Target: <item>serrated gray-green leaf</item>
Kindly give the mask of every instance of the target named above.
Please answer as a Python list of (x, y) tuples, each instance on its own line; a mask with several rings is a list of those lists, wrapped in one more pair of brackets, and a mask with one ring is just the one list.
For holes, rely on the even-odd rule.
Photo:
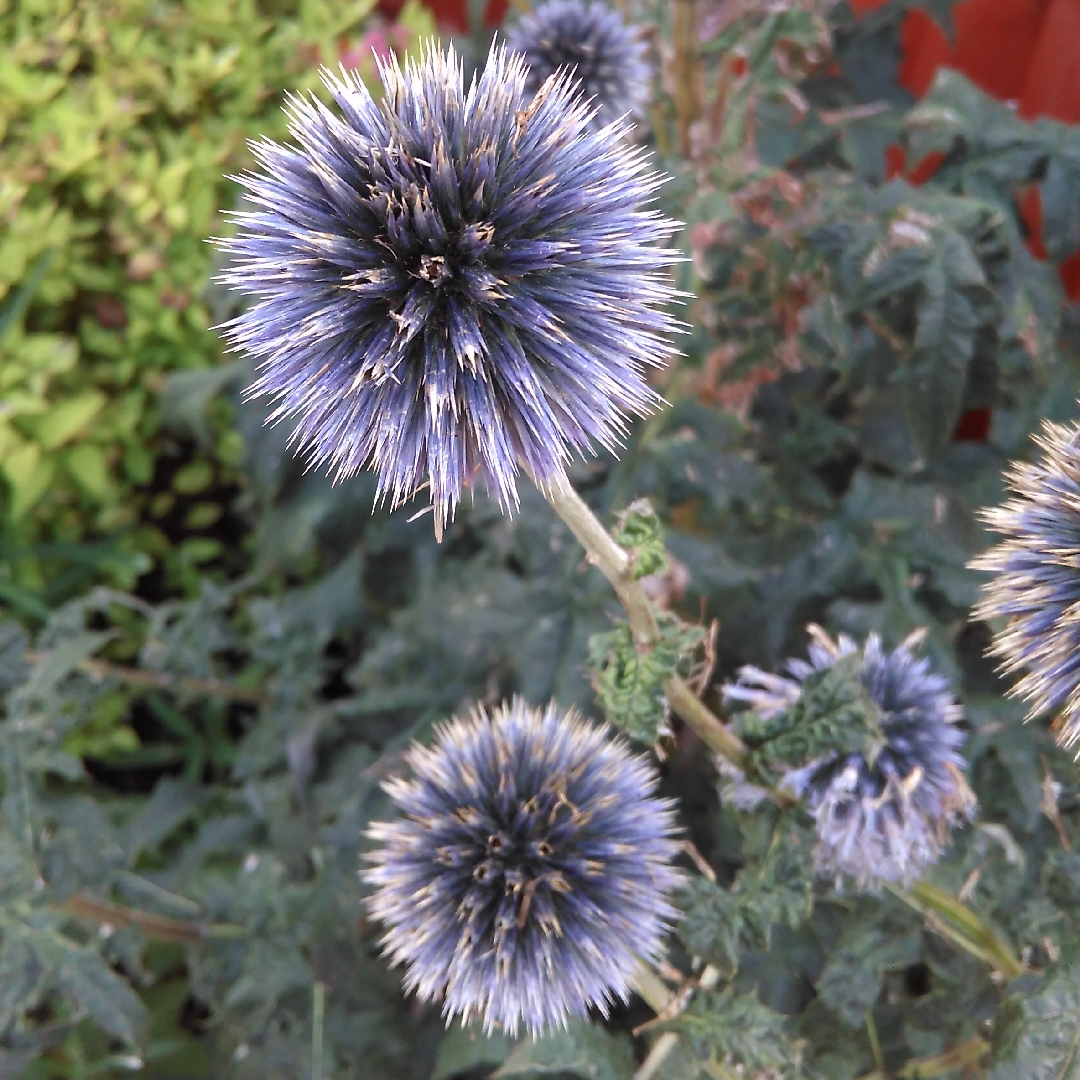
[(914, 351), (907, 365), (903, 387), (906, 414), (913, 437), (922, 454), (930, 458), (949, 440), (959, 415), (979, 320), (971, 298), (961, 288), (967, 264), (957, 259), (956, 278), (940, 253), (927, 267), (922, 279), (922, 294), (916, 306), (917, 326)]
[(244, 968), (225, 996), (224, 1003), (229, 1008), (256, 1005), (264, 1006), (275, 1003), (286, 992), (310, 986), (312, 979), (310, 970), (298, 948), (286, 942), (256, 940), (249, 943), (244, 960)]
[(6, 829), (1, 829), (0, 834), (0, 902), (7, 904), (32, 893), (39, 878), (39, 873), (27, 849)]
[(0, 949), (0, 1036), (6, 1033), (23, 1014), (37, 1005), (51, 975), (51, 968), (25, 938), (9, 931), (4, 933), (3, 943)]
[(6, 691), (19, 684), (25, 676), (28, 665), (25, 656), (29, 643), (28, 636), (19, 623), (12, 620), (5, 620), (0, 623), (0, 691)]
[(1004, 105), (977, 88), (960, 72), (942, 68), (938, 73), (928, 94), (907, 115), (905, 122), (909, 138), (909, 153), (913, 160), (919, 160), (935, 150), (948, 151), (957, 136), (969, 139), (993, 126), (998, 131), (1011, 122), (1015, 123), (1015, 117)]
[(680, 898), (684, 912), (677, 929), (678, 935), (690, 954), (706, 960), (723, 970), (732, 970), (738, 965), (744, 920), (739, 899), (732, 891), (725, 889), (703, 877), (696, 877), (687, 881)]
[(746, 837), (746, 862), (730, 888), (724, 888), (704, 878), (692, 878), (681, 891), (680, 900), (684, 913), (676, 932), (690, 953), (708, 960), (725, 972), (737, 970), (743, 951), (768, 950), (774, 926), (798, 926), (810, 915), (813, 904), (810, 865), (811, 838), (793, 822), (791, 814), (781, 814), (769, 829), (767, 822), (757, 819), (755, 832), (761, 833), (760, 844), (752, 837)]
[(1059, 152), (1051, 157), (1046, 169), (1046, 174), (1039, 186), (1039, 190), (1043, 214), (1043, 235), (1048, 258), (1055, 263), (1060, 263), (1069, 257), (1080, 243), (1080, 153)]
[(167, 378), (159, 400), (160, 415), (164, 426), (180, 433), (191, 435), (204, 447), (211, 445), (211, 433), (207, 411), (211, 401), (231, 385), (238, 384), (248, 374), (249, 366), (247, 360), (239, 360), (202, 370), (173, 372)]
[(898, 142), (902, 134), (902, 124), (899, 110), (893, 109), (867, 117), (856, 117), (841, 127), (841, 150), (846, 160), (856, 172), (879, 183), (884, 177), (886, 148), (891, 144)]
[(120, 841), (129, 862), (133, 863), (145, 851), (152, 850), (179, 825), (188, 819), (205, 800), (206, 793), (188, 781), (165, 777), (157, 783), (151, 796), (124, 825), (120, 832)]
[(85, 659), (95, 652), (114, 635), (111, 631), (91, 632), (84, 631), (64, 638), (53, 648), (49, 650), (32, 666), (28, 680), (13, 695), (14, 699), (35, 701), (50, 692)]
[(592, 635), (589, 641), (589, 665), (593, 673), (595, 690), (608, 721), (637, 741), (651, 745), (655, 740), (668, 711), (663, 682), (675, 674), (701, 642), (704, 633), (700, 627), (690, 626), (670, 614), (662, 612), (657, 615), (661, 638), (651, 650), (639, 650), (628, 623), (619, 622), (612, 631)]
[(530, 701), (555, 699), (565, 706), (575, 705), (587, 709), (593, 704), (593, 692), (581, 663), (581, 657), (587, 654), (591, 636), (609, 623), (598, 613), (594, 614), (573, 601), (573, 597), (558, 597), (571, 602), (537, 614), (527, 629), (520, 635), (514, 635), (507, 643), (511, 658), (519, 672), (521, 693)]
[(335, 633), (354, 631), (362, 624), (364, 617), (364, 604), (362, 588), (364, 562), (362, 552), (356, 551), (349, 555), (323, 577), (311, 585), (291, 590), (279, 601), (280, 619), (285, 633), (306, 633), (313, 649), (320, 650)]
[[(1060, 296), (1061, 283), (1053, 267), (1032, 258), (1025, 272), (1030, 279), (1017, 288), (1010, 313), (1011, 321), (1022, 345), (1017, 354), (1026, 363), (1032, 353), (1037, 363), (1048, 364), (1053, 363), (1053, 354), (1063, 307)], [(1003, 352), (1003, 359), (1008, 360), (1010, 352)], [(1020, 334), (1025, 334), (1026, 340), (1019, 338)]]
[(50, 773), (75, 782), (85, 778), (86, 774), (82, 761), (78, 758), (61, 750), (51, 747), (41, 747), (28, 754), (25, 760), (25, 766), (28, 771), (39, 773)]
[(636, 580), (667, 569), (668, 561), (662, 526), (658, 517), (647, 500), (637, 500), (622, 512), (612, 533), (614, 541), (629, 552), (633, 576)]
[(755, 993), (736, 993), (730, 986), (720, 991), (698, 991), (685, 1011), (661, 1028), (679, 1032), (689, 1038), (691, 1047), (701, 1058), (716, 1057), (724, 1064), (745, 1070), (779, 1070), (782, 1077), (798, 1076), (800, 1067), (798, 1049), (786, 1036), (784, 1017), (763, 1005)]
[(520, 1044), (494, 1074), (492, 1078), (541, 1076), (558, 1072), (570, 1073), (584, 1080), (629, 1080), (635, 1073), (637, 1066), (629, 1036), (622, 1034), (614, 1035), (584, 1020), (572, 1020), (564, 1031), (554, 1031), (540, 1039)]
[(36, 842), (36, 800), (31, 778), (26, 767), (21, 745), (22, 739), (9, 737), (0, 746), (0, 770), (3, 774), (5, 790), (0, 808), (8, 826), (18, 841), (32, 851)]
[(1080, 1080), (1080, 955), (1072, 951), (1064, 954), (1049, 973), (1042, 987), (1030, 995), (1012, 995), (1002, 1006), (995, 1021), (992, 1037), (991, 1067), (987, 1080)]
[[(937, 243), (937, 254), (940, 259), (950, 286), (955, 288), (986, 286), (986, 274), (972, 247), (973, 237), (966, 236), (950, 228), (943, 231), (934, 237)], [(978, 217), (970, 225), (977, 227)], [(918, 336), (915, 344), (919, 346)]]
[(860, 307), (881, 301), (920, 283), (926, 275), (928, 266), (934, 258), (934, 249), (927, 244), (902, 248), (892, 253), (881, 262), (876, 264), (857, 295), (857, 302)]
[(864, 1025), (867, 1012), (872, 1010), (883, 985), (885, 973), (889, 970), (916, 962), (919, 958), (919, 940), (916, 932), (898, 936), (890, 934), (874, 925), (858, 924), (843, 935), (826, 964), (816, 986), (819, 999), (850, 1028), (857, 1029)]
[(593, 635), (590, 639), (590, 666), (594, 673), (596, 693), (608, 721), (634, 739), (647, 744), (655, 742), (658, 729), (665, 719), (667, 707), (663, 691), (664, 666), (658, 664), (654, 653), (638, 653), (629, 624), (621, 623), (612, 631)]
[(96, 952), (80, 948), (58, 935), (46, 932), (35, 932), (29, 940), (55, 968), (57, 987), (67, 993), (94, 1023), (110, 1034), (131, 1045), (140, 1043), (144, 1035), (147, 1017), (142, 1001)]

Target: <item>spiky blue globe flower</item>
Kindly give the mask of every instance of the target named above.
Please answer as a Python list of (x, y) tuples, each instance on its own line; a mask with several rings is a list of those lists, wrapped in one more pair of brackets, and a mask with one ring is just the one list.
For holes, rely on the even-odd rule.
[(1070, 747), (1080, 739), (1080, 426), (1043, 422), (1042, 435), (1034, 440), (1043, 453), (1041, 461), (1015, 464), (1006, 479), (1015, 496), (1000, 507), (985, 510), (982, 519), (1004, 539), (970, 564), (994, 576), (983, 588), (983, 599), (973, 613), (976, 619), (1005, 619), (1008, 625), (995, 636), (991, 651), (1003, 660), (1002, 671), (1011, 674), (1027, 669), (1010, 692), (1030, 702), (1029, 719), (1041, 713), (1058, 711), (1059, 742)]
[(445, 1018), (481, 1016), (487, 1031), (498, 1027), (514, 1035), (522, 1024), (534, 1036), (596, 1005), (603, 1013), (616, 998), (626, 1001), (638, 958), (657, 959), (664, 936), (677, 915), (667, 896), (682, 878), (670, 864), (678, 849), (672, 803), (655, 796), (658, 779), (649, 764), (608, 733), (552, 706), (533, 710), (517, 699), (488, 716), (482, 711), (443, 726), (431, 748), (414, 745), (406, 756), (415, 777), (390, 781), (384, 786), (404, 816), (372, 826), (368, 835), (382, 845), (367, 857), (373, 865), (363, 876), (376, 890), (369, 900), (370, 913), (388, 927), (381, 943), (394, 962), (407, 965), (406, 988), (425, 1000), (441, 1000)]
[[(816, 862), (821, 873), (852, 876), (861, 887), (880, 881), (909, 882), (939, 857), (953, 827), (973, 814), (975, 800), (965, 777), (966, 764), (958, 749), (965, 736), (957, 725), (962, 716), (947, 679), (931, 670), (928, 660), (914, 653), (924, 634), (920, 631), (886, 653), (877, 634), (869, 635), (862, 650), (861, 680), (868, 695), (881, 709), (880, 720), (884, 742), (871, 761), (861, 752), (823, 756), (787, 773), (781, 785), (806, 800), (817, 825)], [(831, 667), (840, 657), (858, 652), (857, 644), (844, 634), (834, 641), (821, 629), (812, 625), (808, 661), (790, 658), (785, 665), (789, 677), (773, 675), (749, 665), (740, 670), (737, 683), (723, 687), (726, 699), (746, 702), (765, 719), (794, 704), (808, 674)]]
[(429, 45), (419, 62), (380, 64), (384, 95), (376, 102), (354, 70), (323, 78), (342, 115), (338, 116), (314, 97), (290, 101), (292, 147), (264, 140), (251, 146), (262, 170), (237, 177), (255, 210), (237, 213), (238, 235), (218, 242), (234, 257), (221, 279), (258, 300), (224, 329), (233, 347), (260, 360), (260, 376), (248, 392), (277, 400), (273, 418), (296, 417), (295, 437), (313, 461), (345, 477), (369, 466), (378, 472), (379, 492), (397, 505), (427, 486), (438, 532), (478, 473), (508, 510), (516, 507), (519, 463), (542, 484), (557, 478), (570, 455), (595, 443), (617, 450), (628, 415), (645, 415), (661, 400), (644, 381), (646, 368), (667, 362), (676, 321), (663, 308), (675, 295), (666, 269), (679, 255), (661, 246), (678, 225), (647, 205), (664, 179), (650, 169), (644, 153), (623, 143), (623, 125), (590, 131), (591, 112), (567, 74), (554, 77), (529, 101), (524, 59), (494, 46), (480, 77), (465, 89), (460, 60)]
[(550, 75), (563, 70), (570, 70), (584, 94), (599, 109), (592, 123), (597, 128), (625, 115), (637, 120), (644, 114), (650, 95), (651, 70), (647, 58), (647, 47), (638, 27), (626, 23), (620, 13), (603, 3), (580, 0), (547, 0), (506, 31), (507, 47), (523, 54), (529, 66), (527, 91), (535, 93)]

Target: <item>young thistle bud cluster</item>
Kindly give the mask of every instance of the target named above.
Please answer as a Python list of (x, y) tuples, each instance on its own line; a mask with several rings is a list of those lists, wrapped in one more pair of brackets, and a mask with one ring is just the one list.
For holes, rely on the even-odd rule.
[(644, 115), (649, 102), (651, 71), (647, 58), (647, 46), (639, 27), (627, 23), (617, 10), (603, 3), (584, 0), (547, 0), (509, 29), (506, 40), (508, 48), (522, 54), (529, 66), (527, 91), (534, 94), (551, 75), (567, 70), (574, 78), (581, 92), (597, 109), (590, 126), (596, 129), (624, 117), (639, 121)]
[(822, 874), (851, 876), (862, 887), (883, 881), (909, 883), (940, 856), (952, 828), (972, 815), (976, 802), (965, 777), (966, 763), (959, 751), (964, 735), (958, 724), (962, 713), (946, 678), (931, 670), (929, 659), (915, 654), (922, 633), (914, 634), (889, 653), (876, 634), (869, 635), (861, 649), (844, 634), (835, 641), (817, 627), (812, 627), (808, 659), (789, 659), (783, 677), (749, 666), (740, 669), (738, 681), (725, 687), (726, 699), (746, 703), (765, 720), (796, 704), (809, 675), (831, 668), (842, 657), (860, 653), (859, 679), (879, 714), (881, 744), (867, 750), (827, 753), (786, 772), (779, 786), (806, 800), (817, 826), (816, 862)]

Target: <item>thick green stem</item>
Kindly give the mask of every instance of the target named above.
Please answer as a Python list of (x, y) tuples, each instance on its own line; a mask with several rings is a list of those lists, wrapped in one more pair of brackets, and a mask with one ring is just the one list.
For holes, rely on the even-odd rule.
[(629, 555), (612, 537), (577, 493), (563, 473), (541, 489), (546, 498), (585, 549), (588, 561), (599, 568), (614, 589), (626, 611), (635, 640), (639, 647), (650, 648), (659, 640), (659, 629), (651, 602), (638, 581), (634, 579)]
[(741, 769), (745, 769), (748, 755), (747, 746), (722, 723), (681, 678), (674, 676), (664, 682), (665, 693), (672, 708), (702, 739), (712, 750), (725, 758)]
[[(598, 567), (613, 587), (625, 610), (636, 645), (641, 651), (653, 648), (659, 640), (659, 629), (651, 601), (634, 575), (629, 554), (618, 545), (574, 489), (563, 473), (546, 485), (538, 485), (546, 498), (584, 548), (589, 562)], [(742, 769), (746, 765), (747, 749), (740, 739), (727, 728), (680, 677), (674, 676), (664, 682), (665, 693), (672, 709), (714, 751)]]

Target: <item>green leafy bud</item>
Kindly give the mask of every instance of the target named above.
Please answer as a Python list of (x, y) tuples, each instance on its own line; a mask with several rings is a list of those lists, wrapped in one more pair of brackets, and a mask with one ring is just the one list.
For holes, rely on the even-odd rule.
[(621, 513), (613, 533), (614, 540), (630, 554), (633, 577), (637, 579), (665, 571), (669, 566), (661, 522), (647, 500), (641, 499), (634, 502)]
[(655, 742), (659, 728), (665, 721), (668, 708), (663, 685), (665, 680), (674, 675), (702, 641), (705, 632), (699, 627), (688, 626), (672, 614), (660, 613), (658, 620), (661, 637), (652, 649), (639, 650), (628, 623), (620, 622), (611, 631), (592, 635), (589, 645), (590, 652), (589, 665), (593, 673), (596, 692), (608, 720), (635, 740), (649, 744)]

